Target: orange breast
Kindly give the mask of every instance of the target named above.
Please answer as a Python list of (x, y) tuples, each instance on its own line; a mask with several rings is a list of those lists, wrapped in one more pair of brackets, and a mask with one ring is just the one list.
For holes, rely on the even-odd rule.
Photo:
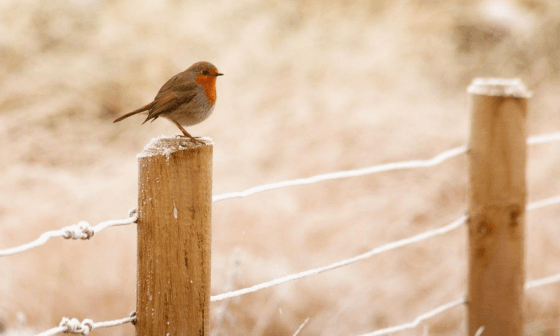
[(202, 85), (205, 91), (207, 97), (210, 104), (214, 104), (216, 100), (216, 77), (212, 76), (210, 76), (198, 75), (195, 80), (198, 84)]

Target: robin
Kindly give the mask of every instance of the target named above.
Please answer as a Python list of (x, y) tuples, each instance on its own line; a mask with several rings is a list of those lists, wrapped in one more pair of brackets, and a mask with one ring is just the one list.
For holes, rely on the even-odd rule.
[(166, 118), (173, 122), (182, 132), (185, 136), (190, 138), (196, 142), (201, 142), (188, 133), (183, 126), (189, 126), (197, 124), (208, 118), (213, 111), (216, 99), (216, 78), (222, 75), (212, 63), (202, 61), (194, 64), (184, 71), (176, 75), (167, 81), (161, 88), (152, 102), (146, 105), (124, 115), (114, 120), (115, 123), (136, 114), (144, 111), (148, 111), (148, 115), (142, 124), (150, 120), (152, 122), (161, 116)]

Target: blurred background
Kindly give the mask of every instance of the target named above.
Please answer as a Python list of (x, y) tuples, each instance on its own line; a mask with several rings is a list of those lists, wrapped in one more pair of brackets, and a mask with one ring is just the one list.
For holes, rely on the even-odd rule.
[[(469, 123), (467, 87), (474, 77), (520, 77), (534, 94), (528, 115), (529, 135), (560, 131), (560, 2), (553, 0), (489, 0), (263, 1), (4, 0), (0, 2), (0, 248), (14, 247), (36, 238), (39, 234), (85, 220), (93, 224), (103, 220), (126, 218), (128, 209), (137, 205), (137, 155), (154, 136), (179, 134), (174, 124), (163, 120), (141, 126), (141, 115), (113, 125), (112, 119), (149, 102), (167, 79), (201, 59), (214, 63), (225, 76), (218, 79), (218, 101), (212, 117), (188, 130), (191, 134), (214, 138), (214, 194), (244, 189), (261, 184), (400, 160), (425, 158), (467, 142)], [(435, 168), (386, 173), (275, 191), (213, 204), (212, 294), (217, 294), (337, 261), (391, 241), (450, 223), (466, 210), (467, 162), (464, 155)], [(446, 235), (394, 251), (361, 263), (238, 298), (212, 304), (212, 335), (291, 335), (307, 317), (311, 319), (300, 335), (355, 335), (410, 321), (417, 315), (466, 294), (466, 227)], [(125, 317), (135, 308), (136, 264), (136, 231), (134, 225), (108, 229), (89, 241), (54, 240), (30, 252), (0, 259), (0, 322), (9, 335), (54, 328), (63, 316), (100, 321)], [(537, 279), (560, 271), (560, 207), (550, 207), (527, 214), (527, 279)], [(559, 144), (529, 146), (528, 177), (530, 202), (560, 194)], [(559, 335), (560, 324), (559, 286), (553, 284), (526, 292), (526, 335)], [(466, 308), (457, 307), (401, 335), (466, 335)], [(134, 328), (130, 325), (92, 331), (92, 335), (134, 335)]]

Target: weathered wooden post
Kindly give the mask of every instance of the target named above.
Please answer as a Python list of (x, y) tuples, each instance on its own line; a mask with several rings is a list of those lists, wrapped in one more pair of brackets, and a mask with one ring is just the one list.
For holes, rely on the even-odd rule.
[(483, 335), (488, 336), (523, 336), (524, 239), (524, 232), (526, 193), (525, 171), (526, 167), (526, 127), (527, 101), (530, 94), (519, 80), (487, 79), (475, 79), (468, 89), (471, 96), (471, 123), (469, 157), (469, 177), (470, 181), (468, 226), (469, 236), (469, 261), (468, 294), (469, 335), (474, 335), (481, 326), (485, 327)]
[(212, 178), (212, 159), (213, 147), (211, 143), (197, 144), (186, 138), (162, 138), (154, 139), (139, 156), (138, 235), (138, 269), (136, 334), (140, 336), (164, 336), (168, 335), (201, 336), (209, 334), (211, 230)]

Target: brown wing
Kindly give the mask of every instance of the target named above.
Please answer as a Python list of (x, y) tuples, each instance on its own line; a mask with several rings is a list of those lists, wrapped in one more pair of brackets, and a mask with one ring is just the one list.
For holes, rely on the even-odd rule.
[(153, 104), (150, 108), (148, 116), (144, 122), (157, 119), (162, 114), (166, 112), (171, 111), (183, 104), (185, 104), (192, 100), (196, 94), (197, 84), (193, 83), (184, 85), (177, 83), (172, 85), (172, 89), (165, 90), (168, 81), (162, 88), (156, 97)]

